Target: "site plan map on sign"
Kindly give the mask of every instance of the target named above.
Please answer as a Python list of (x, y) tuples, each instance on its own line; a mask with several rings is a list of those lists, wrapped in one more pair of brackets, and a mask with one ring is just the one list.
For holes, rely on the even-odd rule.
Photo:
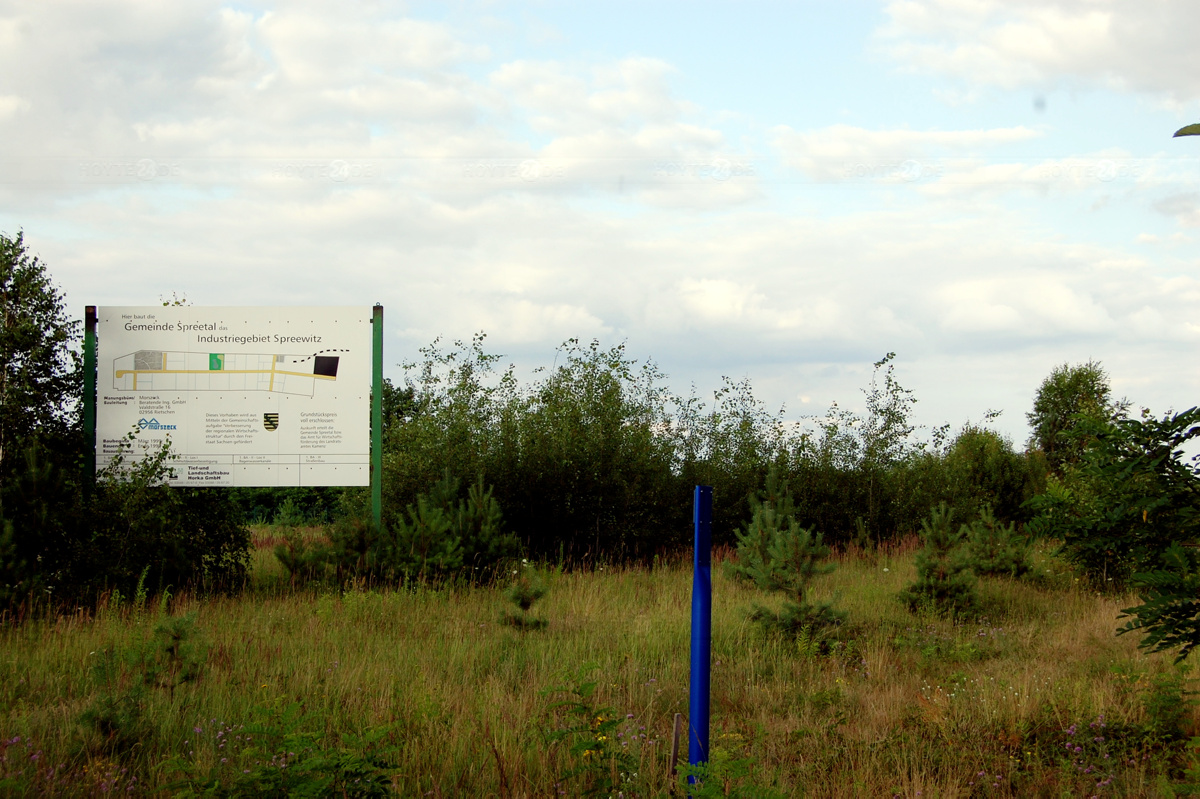
[(314, 396), (316, 382), (322, 380), (336, 380), (339, 361), (338, 350), (328, 350), (308, 355), (200, 353), (142, 350), (114, 360), (114, 388), (118, 390), (205, 391), (269, 391)]
[(98, 369), (100, 376), (97, 401), (97, 468), (108, 466), (131, 430), (140, 444), (132, 458), (168, 439), (174, 456), (172, 484), (199, 486), (272, 486), (367, 485), (369, 481), (369, 415), (372, 335), (370, 308), (104, 307), (97, 309)]

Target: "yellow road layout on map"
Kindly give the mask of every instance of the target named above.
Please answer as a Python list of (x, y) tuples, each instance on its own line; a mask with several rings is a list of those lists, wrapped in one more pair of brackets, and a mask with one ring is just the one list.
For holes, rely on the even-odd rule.
[(293, 355), (280, 354), (198, 353), (141, 350), (114, 360), (114, 389), (131, 391), (268, 391), (313, 396), (317, 381), (336, 381), (338, 356), (325, 354)]

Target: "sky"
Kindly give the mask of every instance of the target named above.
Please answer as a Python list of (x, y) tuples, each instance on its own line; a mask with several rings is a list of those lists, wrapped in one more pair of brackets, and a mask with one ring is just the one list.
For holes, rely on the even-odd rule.
[(1035, 391), (1056, 365), (1097, 360), (1108, 370), (1114, 394), (1159, 413), (1200, 402), (1200, 138), (1172, 138), (1174, 130), (1200, 120), (1200, 5), (1190, 0), (796, 0), (792, 2), (582, 2), (290, 3), (92, 0), (33, 3), (0, 1), (0, 233), (24, 235), (80, 318), (85, 305), (152, 305), (178, 294), (196, 305), (384, 305), (386, 374), (398, 381), (424, 345), (487, 333), (486, 346), (526, 373), (552, 364), (559, 344), (574, 337), (656, 362), (675, 391), (709, 397), (725, 377), (750, 380), (760, 401), (794, 419), (818, 418), (832, 402), (859, 409), (876, 360), (895, 351), (895, 377), (918, 398), (913, 420), (927, 427), (981, 422), (990, 411), (1002, 411), (992, 426), (1023, 446)]

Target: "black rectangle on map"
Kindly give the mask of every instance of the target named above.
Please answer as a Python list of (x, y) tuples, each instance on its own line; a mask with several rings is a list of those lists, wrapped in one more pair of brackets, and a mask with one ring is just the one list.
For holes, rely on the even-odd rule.
[(319, 376), (332, 377), (336, 378), (339, 358), (338, 356), (315, 356), (314, 361), (314, 374)]

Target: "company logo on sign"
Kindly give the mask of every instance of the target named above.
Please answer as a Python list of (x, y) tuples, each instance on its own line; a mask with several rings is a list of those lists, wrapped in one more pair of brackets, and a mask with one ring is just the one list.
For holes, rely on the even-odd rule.
[(279, 425), (279, 413), (263, 413), (263, 422), (264, 426), (267, 431), (276, 431)]
[(143, 430), (173, 430), (177, 429), (177, 425), (171, 424), (162, 424), (153, 418), (147, 421), (144, 417), (138, 420), (138, 427)]

